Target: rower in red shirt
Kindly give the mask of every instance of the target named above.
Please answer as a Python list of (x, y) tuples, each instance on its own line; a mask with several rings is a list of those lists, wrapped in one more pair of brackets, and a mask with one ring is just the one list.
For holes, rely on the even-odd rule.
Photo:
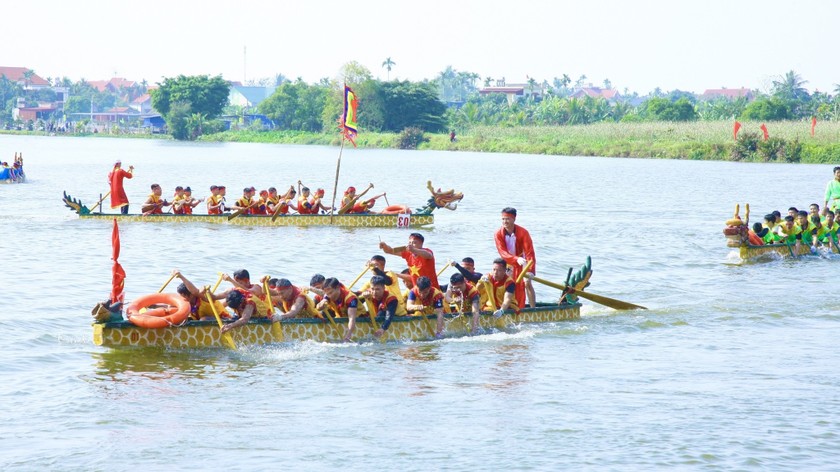
[(433, 287), (440, 289), (436, 273), (434, 255), (432, 250), (423, 247), (424, 241), (424, 237), (418, 233), (410, 233), (407, 246), (394, 248), (381, 241), (379, 247), (387, 254), (398, 255), (406, 260), (409, 267), (409, 274), (415, 286), (419, 277), (424, 276), (429, 278)]
[[(528, 272), (535, 275), (536, 265), (534, 246), (529, 232), (524, 228), (515, 224), (517, 213), (515, 208), (508, 207), (502, 210), (502, 226), (495, 234), (495, 243), (500, 256), (504, 259), (507, 264), (513, 268), (513, 279), (516, 280), (526, 264), (531, 261)], [(526, 278), (516, 285), (515, 295), (520, 308), (525, 306), (526, 291), (530, 307), (535, 307), (535, 292), (530, 280)]]

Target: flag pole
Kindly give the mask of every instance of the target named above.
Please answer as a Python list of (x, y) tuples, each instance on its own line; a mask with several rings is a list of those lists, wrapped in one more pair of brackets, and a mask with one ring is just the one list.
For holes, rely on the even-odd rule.
[(333, 224), (335, 204), (337, 193), (337, 185), (339, 177), (341, 157), (343, 152), (344, 143), (346, 139), (346, 137), (343, 133), (337, 163), (332, 202), (330, 210), (330, 225)]

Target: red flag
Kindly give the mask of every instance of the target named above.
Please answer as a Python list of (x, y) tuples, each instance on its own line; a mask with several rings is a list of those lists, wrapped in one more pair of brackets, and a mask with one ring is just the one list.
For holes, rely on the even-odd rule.
[(768, 130), (765, 124), (763, 122), (762, 125), (760, 127), (763, 133), (763, 140), (766, 141), (769, 139), (769, 135)]
[(737, 136), (739, 131), (741, 127), (741, 123), (739, 121), (735, 121), (733, 132), (734, 139), (737, 140)]
[(816, 116), (812, 116), (811, 125), (811, 136), (813, 137), (815, 134), (815, 128), (817, 123), (817, 119)]
[(124, 270), (118, 261), (120, 250), (120, 239), (119, 230), (116, 218), (114, 218), (114, 223), (112, 233), (112, 259), (114, 262), (112, 269), (112, 289), (110, 298), (111, 303), (115, 303), (124, 301), (124, 280), (126, 275)]

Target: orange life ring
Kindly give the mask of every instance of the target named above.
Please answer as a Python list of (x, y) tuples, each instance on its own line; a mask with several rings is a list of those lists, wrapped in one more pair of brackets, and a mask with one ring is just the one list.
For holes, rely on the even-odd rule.
[[(141, 327), (156, 329), (163, 328), (183, 323), (189, 315), (190, 311), (190, 304), (178, 294), (158, 293), (144, 295), (137, 298), (127, 305), (126, 310), (127, 317), (130, 322)], [(158, 304), (165, 305), (164, 307), (152, 308), (147, 307)], [(146, 311), (139, 313), (142, 308), (146, 308)]]
[(390, 205), (380, 212), (382, 214), (406, 214), (411, 213), (411, 209), (405, 205)]

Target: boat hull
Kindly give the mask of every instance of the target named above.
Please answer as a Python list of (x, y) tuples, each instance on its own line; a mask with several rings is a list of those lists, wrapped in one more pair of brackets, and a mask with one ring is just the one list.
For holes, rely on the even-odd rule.
[(204, 215), (198, 214), (186, 215), (162, 214), (157, 215), (92, 213), (79, 215), (80, 219), (92, 219), (112, 221), (115, 217), (119, 222), (152, 222), (226, 224), (240, 226), (330, 226), (353, 227), (422, 227), (434, 224), (434, 214), (411, 214), (407, 220), (404, 215), (386, 214), (363, 214), (329, 215), (290, 215), (280, 216), (272, 220), (271, 216), (253, 215), (241, 215), (232, 219), (228, 219), (228, 215)]
[[(741, 259), (748, 260), (757, 258), (771, 254), (776, 254), (782, 257), (795, 257), (807, 255), (811, 255), (810, 246), (801, 244), (797, 250), (795, 245), (788, 246), (784, 244), (752, 245), (747, 243), (739, 247), (739, 254)], [(838, 253), (836, 246), (831, 252)]]
[[(96, 345), (111, 347), (154, 347), (179, 349), (190, 348), (217, 348), (224, 347), (218, 325), (215, 321), (191, 321), (181, 326), (159, 329), (142, 328), (125, 321), (93, 324), (93, 340)], [(230, 331), (237, 346), (270, 344), (283, 342), (309, 340), (321, 342), (337, 342), (342, 339), (347, 322), (346, 318), (335, 319), (338, 329), (327, 322), (315, 319), (296, 319), (273, 323), (267, 319), (253, 320), (245, 325)], [(579, 319), (581, 303), (565, 303), (560, 305), (539, 304), (536, 308), (526, 308), (518, 314), (510, 313), (497, 318), (488, 312), (480, 315), (480, 326), (484, 329), (502, 329), (520, 324), (544, 323)], [(388, 341), (420, 341), (434, 339), (433, 331), (436, 319), (434, 315), (395, 317), (384, 337)], [(445, 337), (457, 337), (467, 335), (470, 331), (471, 315), (449, 314), (446, 318)], [(373, 341), (374, 327), (367, 317), (357, 319), (353, 341)]]

